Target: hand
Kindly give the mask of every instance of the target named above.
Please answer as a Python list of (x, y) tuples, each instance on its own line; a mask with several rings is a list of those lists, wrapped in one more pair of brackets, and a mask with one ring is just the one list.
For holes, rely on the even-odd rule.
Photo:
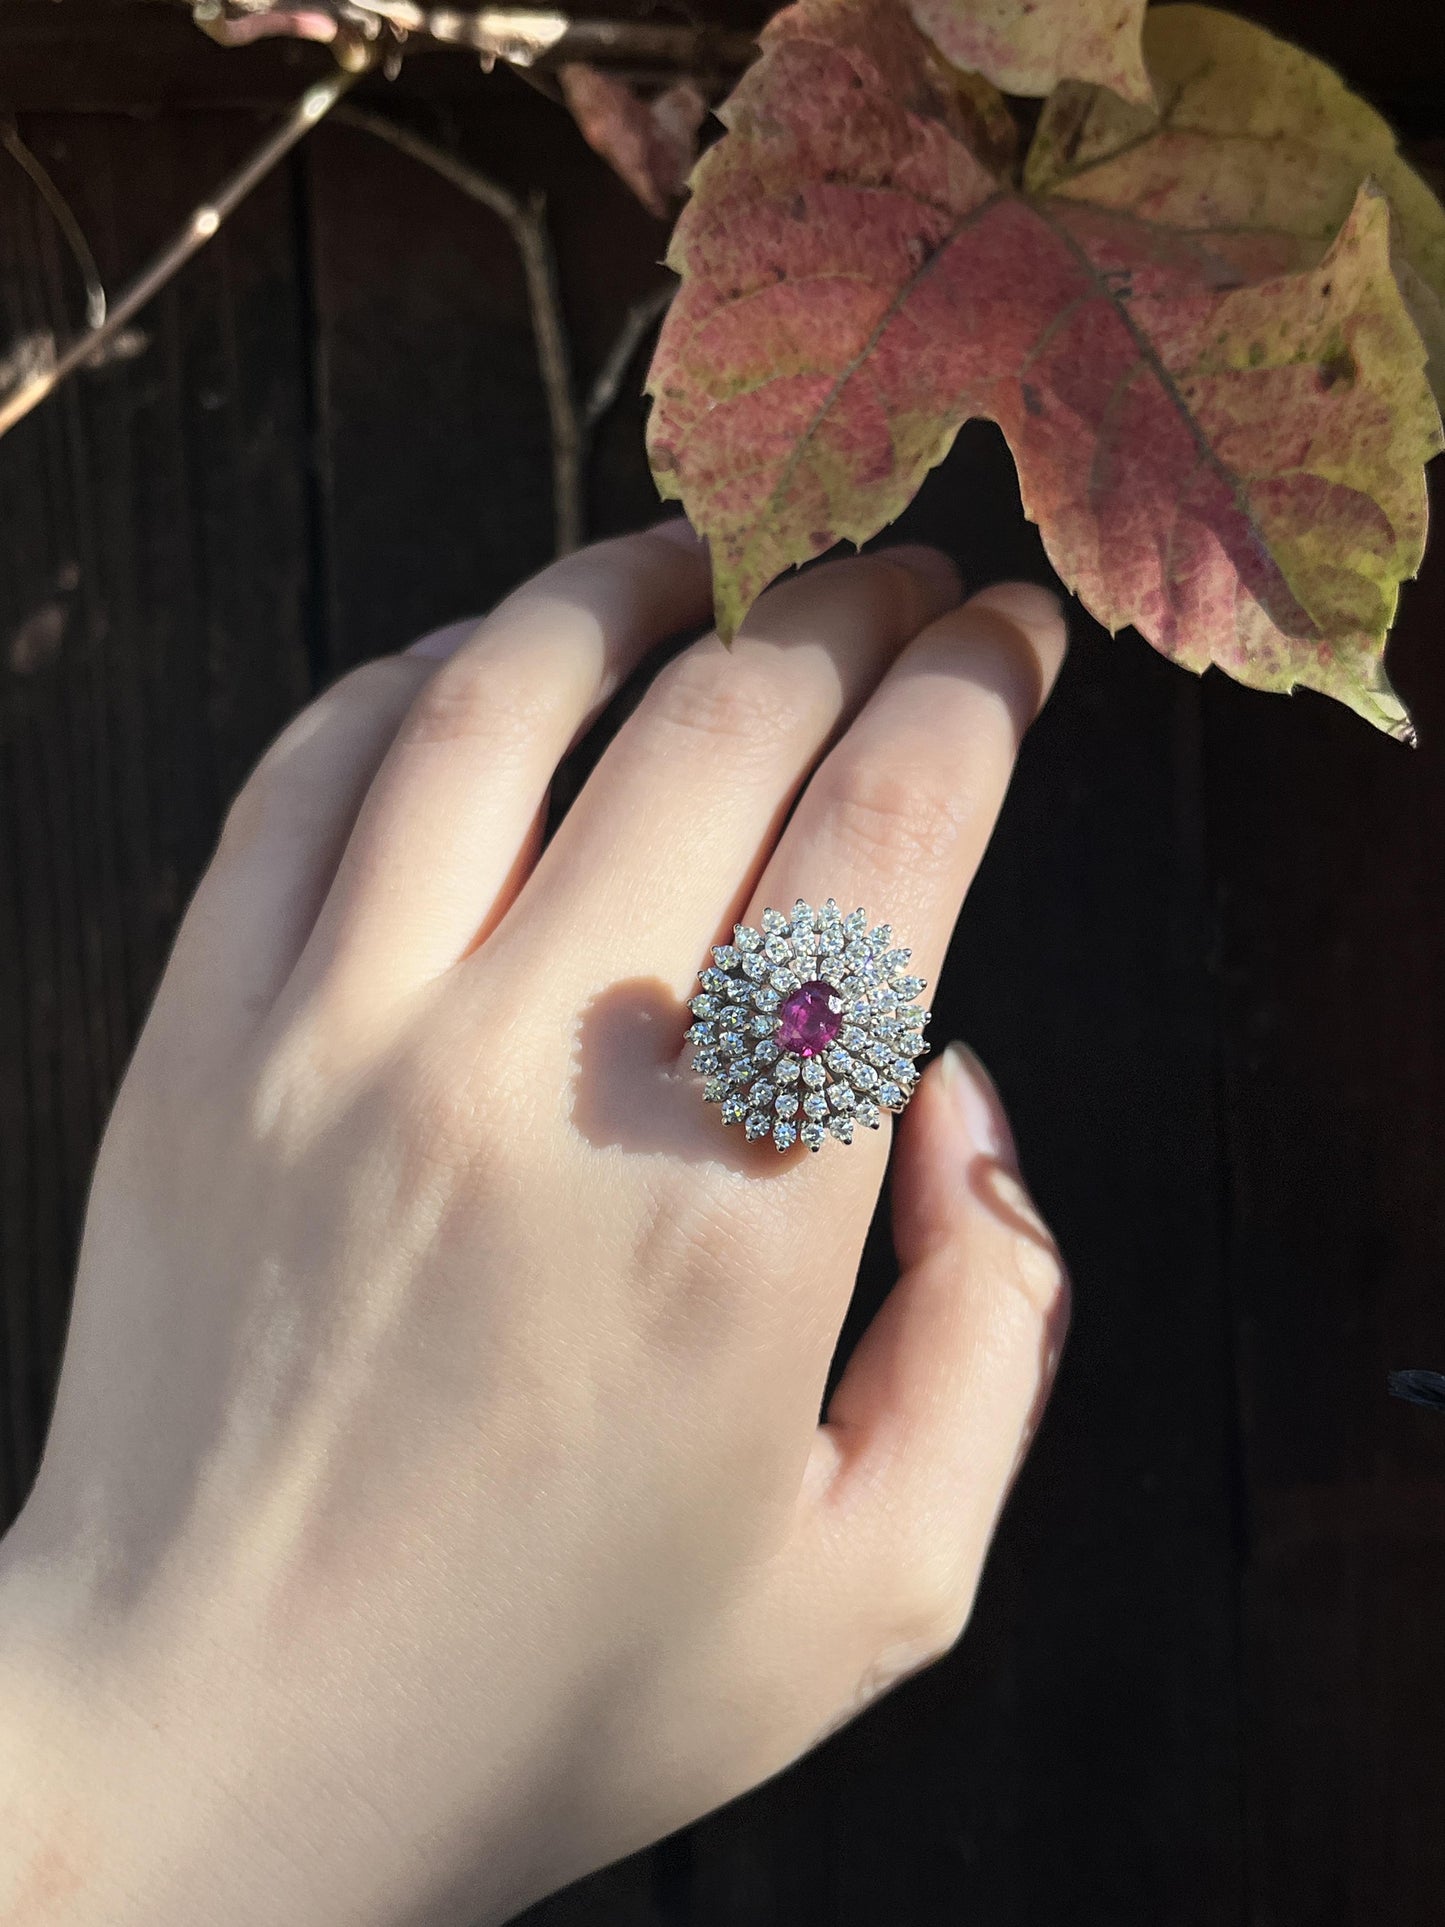
[(888, 917), (932, 979), (1004, 794), (1018, 740), (1057, 672), (1064, 632), (1053, 597), (1019, 583), (964, 602), (942, 556), (913, 548), (821, 566), (766, 595), (731, 653), (709, 636), (663, 667), (544, 850), (543, 808), (556, 763), (646, 651), (707, 615), (706, 554), (681, 523), (575, 554), (522, 587), (485, 620), (348, 675), (287, 728), (239, 796), (183, 927), (100, 1151), (55, 1416), (37, 1484), (0, 1553), (0, 1701), (11, 1724), (0, 1775), (0, 1914), (12, 1927), (493, 1922), (764, 1781), (956, 1639), (1063, 1336), (1063, 1267), (1020, 1182), (1008, 1129), (987, 1078), (956, 1050), (936, 1060), (897, 1129), (893, 1207), (901, 1273), (819, 1422), (821, 1397), (885, 1166), (889, 1131), (786, 1156), (723, 1127), (685, 1062), (686, 999), (710, 941), (801, 895)]

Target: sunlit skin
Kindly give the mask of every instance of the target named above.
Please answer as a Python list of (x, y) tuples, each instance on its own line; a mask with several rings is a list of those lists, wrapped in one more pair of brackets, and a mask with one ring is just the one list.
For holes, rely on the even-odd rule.
[[(996, 1092), (965, 1052), (939, 1052), (898, 1124), (809, 1156), (725, 1130), (687, 1065), (685, 1001), (708, 947), (765, 905), (832, 897), (889, 919), (932, 982), (1003, 798), (1019, 741), (1057, 674), (1065, 636), (1055, 599), (1022, 583), (967, 599), (944, 557), (915, 548), (824, 565), (764, 596), (731, 653), (708, 635), (662, 667), (544, 850), (539, 831), (555, 766), (623, 676), (669, 638), (708, 620), (707, 555), (679, 524), (583, 550), (528, 582), (494, 612), (345, 677), (288, 728), (245, 785), (186, 917), (100, 1150), (54, 1420), (36, 1485), (0, 1552), (0, 1915), (9, 1927), (406, 1927), (503, 1921), (536, 1898), (681, 1826), (773, 1775), (960, 1637), (996, 1518), (1039, 1414), (1063, 1339), (1064, 1269), (1024, 1190)], [(819, 1410), (891, 1142), (898, 1282)]]

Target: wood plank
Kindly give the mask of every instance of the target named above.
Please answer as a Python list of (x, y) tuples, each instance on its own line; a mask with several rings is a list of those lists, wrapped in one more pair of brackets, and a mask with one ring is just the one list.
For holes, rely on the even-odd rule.
[[(309, 533), (303, 485), (306, 431), (290, 182), (272, 179), (145, 316), (135, 358), (77, 378), (0, 444), (0, 956), (7, 960), (0, 982), (0, 1293), (0, 1511), (8, 1519), (34, 1472), (68, 1305), (72, 1263), (94, 1148), (115, 1085), (223, 805), (266, 738), (306, 692)], [(209, 114), (143, 126), (121, 118), (28, 119), (23, 130), (71, 201), (109, 278), (130, 271), (192, 204), (197, 178), (217, 178), (254, 140), (250, 117)], [(28, 181), (10, 166), (0, 173), (0, 325), (4, 335), (65, 327), (80, 306), (76, 275)]]
[(1325, 1920), (1435, 1927), (1444, 1891), (1445, 1677), (1440, 1666), (1439, 1615), (1445, 1592), (1445, 1421), (1387, 1397), (1386, 1372), (1404, 1365), (1445, 1367), (1445, 1232), (1439, 1147), (1445, 1142), (1445, 726), (1445, 551), (1435, 548), (1418, 583), (1406, 588), (1391, 668), (1417, 715), (1423, 747), (1414, 754), (1384, 740), (1317, 698), (1271, 702), (1219, 685), (1209, 691), (1207, 745), (1212, 856), (1219, 879), (1232, 1213), (1229, 1289), (1237, 1307), (1246, 1511), (1244, 1611), (1253, 1918), (1288, 1927)]
[[(316, 283), (318, 397), (326, 452), (322, 485), (329, 540), (328, 623), (336, 667), (400, 645), (434, 625), (483, 611), (550, 555), (552, 520), (548, 424), (520, 266), (512, 241), (497, 218), (412, 160), (365, 133), (340, 125), (320, 128), (306, 155)], [(497, 115), (478, 112), (455, 126), (459, 153), (517, 193), (540, 188), (549, 199), (578, 386), (586, 388), (637, 296), (657, 285), (665, 231), (634, 202), (550, 103), (528, 94)], [(591, 533), (602, 534), (654, 518), (661, 508), (641, 451), (643, 356), (632, 366), (625, 397), (604, 427), (591, 470)], [(436, 115), (412, 116), (419, 132), (447, 141), (448, 125)]]

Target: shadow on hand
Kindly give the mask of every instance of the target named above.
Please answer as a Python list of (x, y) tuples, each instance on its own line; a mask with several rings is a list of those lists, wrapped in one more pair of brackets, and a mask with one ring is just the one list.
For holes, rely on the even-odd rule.
[(757, 1177), (786, 1172), (798, 1162), (798, 1150), (781, 1157), (769, 1142), (748, 1143), (740, 1128), (723, 1126), (717, 1105), (703, 1102), (701, 1078), (692, 1070), (683, 1039), (692, 1015), (659, 978), (636, 978), (617, 983), (585, 1004), (578, 1026), (571, 1084), (571, 1123), (583, 1138), (594, 1147), (665, 1155), (691, 1163), (709, 1163)]

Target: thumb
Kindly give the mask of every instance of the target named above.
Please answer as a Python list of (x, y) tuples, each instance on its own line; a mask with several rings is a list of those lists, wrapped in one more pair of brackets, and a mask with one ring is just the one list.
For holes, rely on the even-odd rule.
[(1037, 1426), (1057, 1365), (1067, 1321), (1068, 1280), (1058, 1249), (1024, 1188), (1010, 1127), (993, 1084), (973, 1054), (953, 1043), (927, 1075), (900, 1122), (893, 1174), (894, 1228), (901, 1275), (861, 1339), (827, 1409), (823, 1461), (832, 1465), (829, 1512), (856, 1545), (860, 1587), (867, 1572), (890, 1571), (956, 1637), (966, 1620), (995, 1522)]

